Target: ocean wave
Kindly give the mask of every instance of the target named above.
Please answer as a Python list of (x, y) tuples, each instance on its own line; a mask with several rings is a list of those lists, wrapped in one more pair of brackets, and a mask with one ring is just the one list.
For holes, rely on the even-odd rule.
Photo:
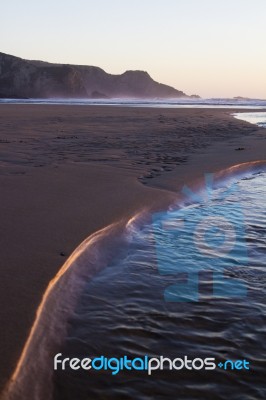
[(184, 98), (176, 99), (140, 99), (124, 98), (102, 99), (75, 99), (53, 98), (48, 99), (0, 99), (0, 104), (34, 104), (67, 105), (94, 105), (115, 106), (138, 107), (172, 108), (244, 108), (242, 109), (249, 108), (266, 108), (266, 100), (258, 99), (227, 99), (219, 98), (197, 99), (188, 99)]

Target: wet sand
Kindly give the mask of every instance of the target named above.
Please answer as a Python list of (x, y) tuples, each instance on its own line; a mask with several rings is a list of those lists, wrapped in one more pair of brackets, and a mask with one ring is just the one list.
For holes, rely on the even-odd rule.
[(82, 240), (94, 232), (113, 222), (128, 218), (141, 209), (169, 203), (183, 184), (201, 177), (203, 173), (216, 171), (238, 163), (265, 159), (266, 141), (265, 130), (233, 118), (230, 114), (235, 111), (222, 109), (164, 109), (85, 106), (0, 105), (0, 139), (1, 235), (0, 298), (1, 302), (0, 317), (0, 385), (3, 386), (13, 371), (29, 332), (44, 290), (66, 259)]

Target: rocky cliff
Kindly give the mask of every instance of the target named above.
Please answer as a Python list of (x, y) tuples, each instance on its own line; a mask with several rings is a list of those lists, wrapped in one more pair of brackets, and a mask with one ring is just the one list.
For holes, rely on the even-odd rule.
[(141, 98), (168, 98), (189, 97), (184, 93), (174, 88), (154, 81), (147, 72), (141, 71), (127, 71), (120, 75), (113, 75), (107, 73), (99, 67), (63, 64), (55, 64), (46, 62), (26, 60), (13, 56), (2, 53), (0, 53), (0, 98), (52, 98), (56, 97), (71, 98), (109, 98), (118, 97)]

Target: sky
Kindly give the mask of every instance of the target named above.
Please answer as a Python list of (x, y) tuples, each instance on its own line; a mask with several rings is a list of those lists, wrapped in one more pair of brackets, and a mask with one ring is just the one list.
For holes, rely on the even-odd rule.
[(239, 96), (266, 99), (266, 53), (265, 49), (266, 35), (266, 0), (0, 0), (1, 23), (0, 28), (0, 52), (6, 53), (29, 59), (38, 59), (52, 62), (91, 65), (99, 66), (109, 73), (120, 74), (127, 70), (145, 70), (157, 81), (170, 85), (189, 94), (198, 94), (203, 97), (228, 97)]

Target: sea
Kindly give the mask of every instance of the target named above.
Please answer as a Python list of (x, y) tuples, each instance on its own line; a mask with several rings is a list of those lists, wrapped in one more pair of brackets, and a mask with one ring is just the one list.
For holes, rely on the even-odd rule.
[(100, 99), (71, 99), (59, 98), (37, 99), (0, 99), (0, 103), (15, 104), (50, 104), (73, 105), (100, 105), (121, 106), (144, 107), (167, 108), (177, 108), (182, 107), (195, 108), (209, 108), (213, 107), (228, 108), (262, 108), (266, 107), (266, 99), (225, 98), (206, 98), (194, 99), (190, 98), (156, 99), (135, 99), (122, 97), (124, 98)]
[[(213, 186), (211, 175), (206, 177), (205, 188), (196, 194), (186, 187), (184, 204), (172, 204), (168, 210), (155, 213), (144, 223), (137, 218), (128, 224), (124, 233), (126, 241), (104, 269), (86, 282), (73, 311), (69, 316), (67, 334), (59, 351), (63, 357), (98, 359), (97, 366), (101, 366), (101, 357), (113, 358), (113, 368), (80, 371), (70, 369), (53, 371), (53, 398), (57, 400), (88, 399), (189, 399), (254, 400), (265, 399), (266, 309), (265, 304), (266, 214), (265, 209), (266, 187), (266, 167), (261, 167), (233, 182), (228, 181), (217, 187)], [(149, 376), (146, 370), (115, 369), (116, 360), (125, 357), (129, 359), (158, 358), (177, 359), (177, 369), (172, 369), (166, 360), (164, 369), (155, 369)], [(199, 359), (204, 360), (215, 359), (215, 370), (206, 370)], [(197, 360), (193, 369), (180, 368), (185, 357), (190, 360)], [(240, 368), (241, 363), (247, 362), (246, 368)]]

